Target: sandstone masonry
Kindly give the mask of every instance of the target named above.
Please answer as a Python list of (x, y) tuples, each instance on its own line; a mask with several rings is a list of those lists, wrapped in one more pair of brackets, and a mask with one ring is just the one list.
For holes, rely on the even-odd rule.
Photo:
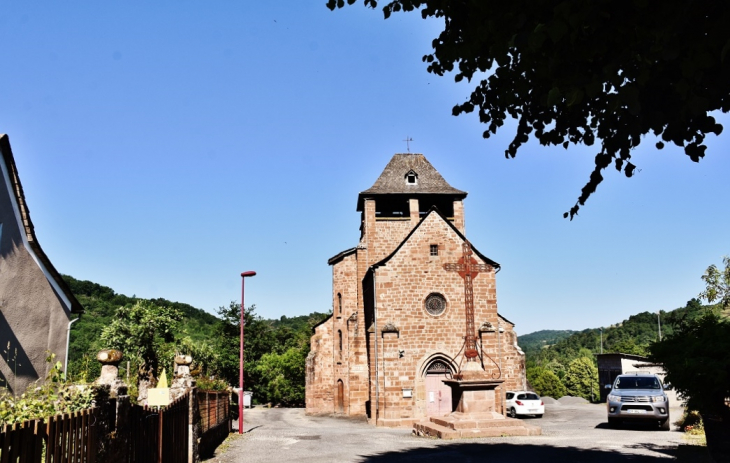
[[(333, 315), (314, 328), (306, 370), (306, 409), (308, 414), (340, 414), (352, 416), (367, 416), (371, 423), (386, 426), (409, 426), (426, 416), (443, 416), (453, 411), (456, 405), (450, 389), (442, 382), (459, 371), (464, 362), (465, 310), (464, 281), (457, 272), (445, 271), (444, 264), (457, 262), (462, 255), (462, 245), (465, 241), (463, 200), (467, 193), (451, 187), (422, 154), (395, 154), (373, 187), (359, 194), (358, 209), (362, 217), (360, 243), (328, 260), (333, 272)], [(496, 276), (500, 266), (473, 248), (476, 261), (491, 267), (491, 271), (480, 273), (473, 281), (473, 299), (481, 364), (492, 377), (506, 380), (498, 392), (525, 388), (524, 354), (518, 346), (513, 324), (497, 313)]]

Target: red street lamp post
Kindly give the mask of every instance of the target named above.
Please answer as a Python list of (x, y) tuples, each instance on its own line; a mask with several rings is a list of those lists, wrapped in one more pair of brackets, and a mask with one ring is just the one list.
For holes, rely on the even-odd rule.
[(241, 273), (242, 281), (242, 289), (240, 317), (240, 348), (239, 383), (240, 390), (238, 399), (239, 421), (238, 426), (239, 430), (239, 434), (243, 434), (244, 410), (243, 404), (245, 395), (244, 390), (244, 315), (245, 311), (244, 298), (244, 283), (246, 277), (252, 277), (256, 275), (256, 271), (247, 271)]

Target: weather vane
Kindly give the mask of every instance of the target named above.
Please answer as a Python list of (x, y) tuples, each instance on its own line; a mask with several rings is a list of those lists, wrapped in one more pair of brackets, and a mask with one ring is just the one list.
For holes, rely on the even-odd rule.
[(407, 148), (409, 154), (410, 152), (410, 147), (409, 145), (410, 141), (414, 141), (413, 140), (411, 137), (407, 136), (406, 139), (402, 140), (405, 141), (407, 144)]

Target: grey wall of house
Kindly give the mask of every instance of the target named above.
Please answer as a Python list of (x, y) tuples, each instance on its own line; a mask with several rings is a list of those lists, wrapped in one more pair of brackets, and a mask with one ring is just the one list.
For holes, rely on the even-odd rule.
[(40, 378), (45, 378), (50, 369), (46, 361), (46, 350), (54, 353), (61, 362), (65, 355), (66, 332), (70, 311), (57, 295), (43, 271), (35, 261), (23, 242), (21, 231), (13, 210), (13, 201), (4, 174), (0, 180), (0, 223), (2, 227), (0, 234), (0, 358), (0, 384), (18, 393), (24, 392), (28, 385)]

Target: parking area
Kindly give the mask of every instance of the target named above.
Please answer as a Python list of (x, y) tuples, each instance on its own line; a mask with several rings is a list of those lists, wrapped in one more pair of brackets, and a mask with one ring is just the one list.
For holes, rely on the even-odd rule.
[[(595, 462), (632, 461), (648, 462), (675, 458), (678, 445), (683, 442), (683, 435), (673, 427), (671, 431), (662, 431), (654, 425), (633, 425), (615, 429), (608, 427), (606, 420), (606, 410), (603, 404), (567, 403), (547, 404), (544, 418), (527, 420), (542, 427), (543, 436), (467, 439), (448, 441), (413, 437), (408, 429), (375, 428), (362, 420), (331, 417), (307, 417), (302, 409), (276, 409), (255, 408), (245, 412), (245, 434), (229, 439), (211, 461), (225, 463), (244, 462), (426, 462), (482, 462), (518, 461), (538, 462), (590, 461)], [(672, 408), (672, 421), (681, 415), (681, 408)]]

